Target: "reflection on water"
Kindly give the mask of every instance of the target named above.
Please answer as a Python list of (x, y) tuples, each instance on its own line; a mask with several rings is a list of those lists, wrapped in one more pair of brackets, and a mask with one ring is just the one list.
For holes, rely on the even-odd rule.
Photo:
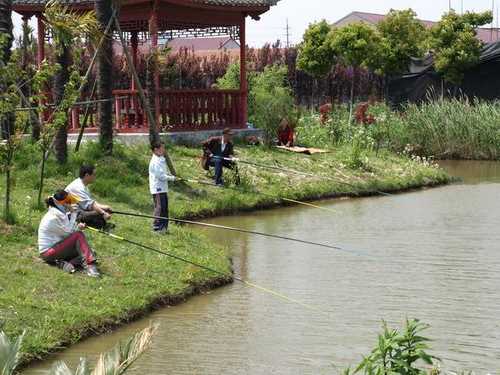
[[(205, 232), (213, 240), (234, 249), (234, 266), (237, 275), (329, 312), (328, 316), (316, 313), (237, 283), (196, 298), (181, 306), (160, 310), (149, 317), (106, 336), (90, 339), (66, 351), (57, 358), (76, 364), (81, 354), (90, 357), (113, 346), (118, 340), (144, 327), (151, 319), (160, 322), (161, 326), (153, 348), (133, 366), (131, 374), (335, 374), (338, 368), (357, 363), (375, 343), (383, 318), (392, 326), (400, 326), (406, 317), (416, 317), (433, 326), (427, 333), (433, 340), (434, 353), (442, 358), (444, 369), (473, 369), (480, 373), (500, 373), (500, 199), (500, 163), (448, 162), (444, 165), (455, 175), (465, 177), (465, 183), (389, 197), (323, 202), (319, 203), (336, 210), (334, 214), (307, 208), (288, 208), (217, 219), (210, 222), (334, 244), (368, 253), (370, 257), (353, 255), (322, 248), (242, 234), (209, 230)], [(49, 361), (28, 370), (24, 374), (40, 374), (50, 365)]]

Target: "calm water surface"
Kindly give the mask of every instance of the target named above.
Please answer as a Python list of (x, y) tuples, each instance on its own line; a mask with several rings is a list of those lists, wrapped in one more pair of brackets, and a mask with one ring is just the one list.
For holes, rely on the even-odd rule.
[(320, 314), (237, 283), (195, 298), (178, 307), (164, 309), (111, 334), (86, 340), (50, 360), (26, 370), (24, 374), (42, 374), (56, 360), (62, 359), (74, 366), (82, 355), (94, 360), (97, 353), (108, 350), (119, 340), (155, 321), (161, 324), (152, 349), (139, 359), (129, 373), (135, 374), (336, 374), (340, 368), (357, 363), (374, 345), (383, 320), (398, 328), (406, 317), (416, 317), (432, 326), (426, 334), (433, 338), (433, 353), (443, 359), (442, 367), (447, 370), (470, 369), (479, 374), (500, 374), (500, 162), (447, 162), (442, 165), (454, 175), (463, 177), (463, 183), (388, 197), (330, 201), (318, 203), (336, 211), (332, 213), (306, 208), (287, 208), (234, 217), (218, 218), (210, 222), (338, 245), (368, 254), (362, 256), (316, 247), (247, 235), (210, 230), (205, 232), (215, 241), (232, 249), (236, 275), (327, 311), (328, 315)]

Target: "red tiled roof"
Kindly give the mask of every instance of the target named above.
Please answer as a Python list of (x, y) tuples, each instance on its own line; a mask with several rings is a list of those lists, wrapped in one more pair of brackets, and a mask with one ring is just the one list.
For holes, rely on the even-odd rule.
[[(386, 16), (381, 14), (362, 12), (355, 11), (350, 13), (346, 16), (334, 23), (335, 26), (340, 23), (349, 17), (357, 17), (362, 20), (366, 22), (374, 25), (378, 23), (383, 20)], [(487, 43), (495, 42), (500, 40), (500, 29), (496, 28), (483, 28), (485, 27), (476, 29), (477, 33), (477, 37), (484, 42)], [(436, 24), (438, 22), (426, 20), (420, 20), (425, 26), (429, 28)]]

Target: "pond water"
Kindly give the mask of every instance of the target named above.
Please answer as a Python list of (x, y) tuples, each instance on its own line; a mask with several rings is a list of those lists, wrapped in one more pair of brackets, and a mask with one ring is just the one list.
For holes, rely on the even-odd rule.
[(500, 162), (442, 162), (452, 175), (463, 177), (463, 182), (448, 186), (385, 197), (324, 201), (317, 203), (336, 211), (331, 212), (299, 207), (291, 207), (211, 220), (209, 222), (338, 245), (367, 255), (359, 255), (296, 243), (212, 229), (203, 231), (213, 240), (232, 249), (236, 275), (328, 312), (321, 314), (236, 282), (174, 308), (166, 308), (110, 334), (86, 340), (66, 351), (24, 371), (26, 375), (42, 374), (56, 360), (63, 360), (75, 367), (81, 355), (94, 361), (98, 353), (108, 350), (120, 340), (155, 321), (161, 324), (152, 348), (134, 364), (128, 374), (335, 374), (348, 365), (355, 365), (374, 347), (383, 319), (392, 327), (401, 327), (406, 317), (417, 318), (432, 326), (425, 334), (433, 339), (431, 352), (439, 357), (445, 370), (475, 370), (476, 374), (500, 374)]

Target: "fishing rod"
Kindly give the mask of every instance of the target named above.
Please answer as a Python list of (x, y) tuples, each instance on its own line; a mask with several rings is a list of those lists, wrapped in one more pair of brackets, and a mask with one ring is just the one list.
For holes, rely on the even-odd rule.
[(123, 237), (88, 226), (85, 228), (92, 231), (109, 237), (156, 253), (175, 259), (182, 262), (190, 264), (196, 267), (240, 282), (245, 285), (268, 293), (288, 302), (299, 305), (310, 310), (322, 313), (323, 314), (328, 315), (328, 313), (318, 308), (287, 296), (283, 294), (256, 284), (244, 279), (228, 273), (221, 271), (215, 269), (195, 262), (167, 252), (159, 250), (149, 246), (127, 239)]
[[(238, 162), (263, 168), (300, 175), (307, 176), (315, 178), (321, 178), (326, 179), (349, 186), (354, 188), (357, 187), (353, 184), (333, 177), (322, 175), (318, 175), (306, 172), (294, 170), (295, 169), (290, 169), (259, 163), (249, 161), (237, 158), (230, 158), (218, 156), (212, 156), (212, 158), (216, 158), (228, 161)], [(392, 194), (386, 193), (378, 190), (374, 190), (375, 193), (386, 196), (392, 196)]]
[(340, 251), (359, 256), (371, 256), (361, 252), (345, 249), (339, 246), (332, 245), (315, 242), (289, 237), (261, 232), (257, 231), (253, 231), (241, 228), (225, 226), (222, 225), (206, 223), (189, 220), (142, 214), (118, 211), (113, 210), (112, 214), (135, 217), (153, 219), (166, 220), (177, 223), (188, 224), (206, 227), (226, 230), (243, 233), (257, 235), (265, 237), (278, 239), (301, 243), (330, 249)]
[[(283, 197), (277, 197), (271, 194), (265, 193), (260, 191), (240, 189), (235, 187), (223, 186), (223, 188), (228, 189), (239, 192), (246, 193), (253, 193), (263, 195), (271, 198), (278, 199), (284, 201), (306, 206), (327, 211), (334, 213), (336, 213), (335, 210), (305, 202)], [(178, 180), (215, 187), (217, 187), (216, 185), (210, 182), (206, 181), (190, 179), (183, 178), (177, 177)]]

